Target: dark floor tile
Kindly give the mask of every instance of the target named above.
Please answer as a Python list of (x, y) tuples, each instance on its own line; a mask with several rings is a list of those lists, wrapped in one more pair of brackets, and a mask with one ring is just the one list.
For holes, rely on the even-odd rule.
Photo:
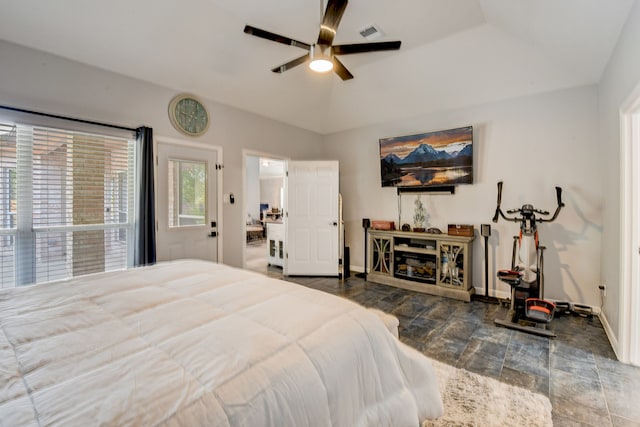
[(511, 342), (517, 344), (521, 344), (525, 346), (540, 348), (548, 351), (550, 346), (549, 343), (550, 339), (545, 337), (533, 334), (515, 330), (514, 331)]
[(563, 417), (587, 424), (599, 426), (611, 424), (607, 403), (600, 382), (571, 374), (557, 370), (552, 370), (550, 374), (550, 398), (554, 412)]
[(448, 320), (455, 311), (456, 307), (451, 305), (451, 303), (445, 301), (441, 298), (435, 302), (425, 310), (426, 311), (420, 315), (434, 320)]
[(554, 341), (550, 343), (550, 368), (560, 370), (573, 375), (577, 375), (594, 380), (599, 380), (597, 367), (595, 358), (591, 352), (573, 347), (574, 346), (558, 341)]
[(502, 370), (504, 358), (506, 352), (507, 344), (498, 344), (473, 338), (469, 342), (459, 359), (457, 367), (466, 369), (473, 372), (486, 376), (499, 379)]
[(401, 305), (408, 296), (403, 290), (399, 290), (387, 294), (387, 295), (382, 298), (382, 301), (392, 303), (396, 305), (396, 306)]
[[(618, 370), (619, 372), (600, 371), (600, 378), (608, 406), (611, 413), (638, 423), (640, 423), (640, 368), (636, 368), (629, 366)], [(628, 398), (632, 396), (636, 396), (633, 401)]]
[(440, 338), (456, 340), (467, 341), (471, 338), (475, 331), (479, 326), (478, 324), (473, 322), (467, 321), (463, 319), (457, 318), (449, 318), (445, 323), (442, 331), (439, 336)]
[(436, 303), (441, 300), (441, 297), (436, 296), (417, 292), (414, 292), (409, 294), (407, 301), (414, 302), (423, 306), (424, 307), (428, 307)]
[(432, 340), (441, 333), (443, 325), (442, 321), (438, 321), (419, 317), (411, 320), (407, 325), (403, 325), (403, 329), (400, 334), (405, 335), (416, 341), (427, 342)]
[(624, 364), (619, 362), (615, 356), (611, 357), (604, 357), (599, 355), (595, 355), (595, 359), (599, 370), (629, 376), (635, 377), (640, 376), (640, 367), (636, 367), (631, 365)]
[(379, 309), (387, 313), (392, 313), (396, 307), (396, 304), (383, 298), (384, 299), (377, 299), (371, 300), (363, 305), (365, 305), (365, 306)]
[(399, 320), (399, 328), (402, 327), (408, 327), (411, 322), (413, 319), (413, 317), (403, 316), (405, 315), (394, 313), (390, 313)]
[(549, 355), (548, 344), (546, 347), (539, 343), (537, 344), (530, 342), (529, 343), (516, 340), (516, 335), (515, 333), (508, 346), (505, 357), (504, 366), (522, 372), (540, 376), (549, 376)]
[(392, 312), (392, 314), (397, 315), (402, 315), (413, 318), (425, 312), (427, 309), (423, 303), (414, 300), (410, 298), (405, 298)]
[(452, 314), (454, 317), (458, 317), (477, 323), (493, 323), (493, 319), (496, 317), (500, 307), (497, 305), (483, 303), (476, 301), (472, 301), (471, 303), (458, 305)]
[(449, 365), (456, 366), (459, 358), (467, 345), (467, 340), (462, 340), (438, 338), (439, 339), (426, 342), (423, 351), (426, 355)]
[(421, 352), (423, 352), (425, 348), (425, 343), (417, 341), (411, 338), (406, 336), (400, 335), (399, 340), (400, 338), (400, 341), (417, 350)]
[(513, 331), (509, 329), (486, 324), (480, 324), (471, 337), (500, 344), (507, 344), (510, 342)]
[(542, 376), (516, 370), (504, 365), (499, 379), (503, 382), (542, 394), (548, 397), (549, 395), (549, 376)]
[(571, 418), (560, 415), (556, 412), (552, 410), (552, 419), (554, 427), (606, 427), (611, 426), (611, 423), (606, 424), (602, 425), (598, 425), (575, 420)]

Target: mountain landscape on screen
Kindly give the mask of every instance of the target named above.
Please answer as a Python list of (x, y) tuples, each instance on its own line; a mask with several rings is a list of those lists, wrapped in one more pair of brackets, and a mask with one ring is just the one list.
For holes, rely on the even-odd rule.
[(459, 184), (469, 184), (473, 182), (473, 137), (472, 126), (461, 128), (397, 137), (380, 139), (380, 158), (382, 186), (403, 187), (416, 187), (445, 186)]

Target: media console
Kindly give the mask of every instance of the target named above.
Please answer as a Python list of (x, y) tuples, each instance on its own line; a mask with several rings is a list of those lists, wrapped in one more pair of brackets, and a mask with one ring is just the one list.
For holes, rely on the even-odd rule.
[(379, 230), (369, 230), (368, 258), (370, 267), (367, 277), (370, 281), (425, 293), (452, 298), (469, 302), (475, 291), (471, 282), (472, 252), (471, 244), (475, 237), (455, 236), (444, 234)]

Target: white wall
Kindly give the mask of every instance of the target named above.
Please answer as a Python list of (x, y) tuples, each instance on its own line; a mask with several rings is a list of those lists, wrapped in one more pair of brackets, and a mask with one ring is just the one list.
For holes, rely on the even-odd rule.
[(260, 214), (261, 193), (260, 182), (260, 158), (255, 156), (247, 156), (245, 165), (246, 171), (246, 188), (247, 193), (245, 198), (246, 206), (246, 210), (245, 219), (260, 220)]
[(620, 334), (620, 277), (620, 261), (621, 257), (620, 224), (621, 215), (620, 192), (621, 185), (620, 174), (621, 153), (620, 148), (620, 116), (619, 111), (628, 96), (640, 83), (640, 56), (638, 46), (640, 46), (640, 3), (636, 2), (629, 16), (610, 61), (604, 73), (599, 86), (599, 131), (601, 168), (606, 172), (603, 177), (604, 195), (602, 257), (602, 281), (607, 284), (607, 295), (604, 306), (604, 314), (613, 334), (612, 342), (615, 346)]
[(204, 100), (211, 114), (211, 127), (204, 136), (197, 138), (185, 137), (173, 129), (168, 119), (167, 108), (176, 91), (5, 42), (0, 40), (0, 104), (85, 119), (134, 127), (144, 124), (153, 128), (155, 137), (160, 136), (190, 140), (222, 147), (224, 164), (223, 175), (223, 194), (234, 193), (237, 203), (223, 205), (223, 219), (221, 233), (224, 244), (224, 263), (241, 266), (244, 239), (242, 226), (247, 212), (241, 212), (243, 203), (242, 149), (249, 149), (300, 160), (318, 159), (320, 152), (322, 139), (320, 135), (287, 125), (208, 100)]
[[(454, 195), (422, 195), (422, 199), (430, 218), (430, 225), (446, 230), (449, 223), (473, 224), (477, 231), (482, 223), (491, 223), (493, 232), (490, 238), (490, 287), (507, 296), (510, 288), (494, 279), (496, 270), (510, 266), (512, 243), (512, 236), (518, 232), (517, 224), (500, 221), (497, 225), (490, 222), (496, 207), (496, 182), (504, 180), (503, 208), (519, 207), (524, 203), (532, 203), (537, 208), (552, 210), (556, 207), (555, 185), (563, 187), (566, 206), (555, 223), (540, 225), (541, 242), (548, 247), (545, 256), (546, 298), (565, 300), (599, 307), (600, 251), (602, 224), (602, 169), (599, 162), (596, 87), (590, 86), (418, 117), (329, 135), (325, 141), (325, 157), (340, 160), (340, 190), (343, 197), (346, 234), (346, 243), (351, 249), (351, 263), (354, 270), (363, 270), (363, 240), (362, 218), (398, 221), (398, 200), (395, 188), (381, 188), (378, 138), (474, 125), (474, 185), (458, 186)], [(483, 258), (484, 252), (482, 239), (478, 237), (474, 243), (473, 283), (482, 293), (484, 286)], [(413, 197), (404, 195), (409, 201), (402, 204), (410, 207)]]
[(261, 178), (260, 183), (261, 203), (269, 203), (269, 209), (276, 208), (281, 209), (281, 191), (284, 185), (284, 177), (269, 177), (267, 178)]

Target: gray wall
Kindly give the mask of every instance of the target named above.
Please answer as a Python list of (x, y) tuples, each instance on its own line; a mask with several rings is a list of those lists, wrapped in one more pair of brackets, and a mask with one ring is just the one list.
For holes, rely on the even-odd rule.
[[(491, 222), (496, 206), (496, 182), (504, 180), (503, 208), (514, 208), (528, 202), (541, 209), (554, 210), (556, 205), (555, 186), (563, 187), (566, 206), (555, 223), (543, 224), (539, 227), (541, 242), (548, 247), (545, 256), (546, 298), (599, 306), (600, 254), (602, 223), (602, 192), (597, 123), (597, 90), (594, 85), (433, 114), (330, 135), (325, 139), (326, 157), (340, 160), (340, 189), (343, 196), (346, 242), (350, 246), (352, 268), (363, 270), (363, 243), (362, 218), (398, 221), (398, 198), (395, 188), (381, 188), (378, 138), (474, 125), (474, 184), (457, 186), (455, 195), (421, 195), (431, 225), (446, 231), (448, 224), (473, 224), (478, 231), (482, 223), (491, 223), (493, 229), (490, 241), (490, 288), (500, 296), (508, 296), (511, 288), (495, 279), (496, 270), (510, 267), (513, 235), (519, 232), (517, 224), (501, 220), (496, 225)], [(474, 241), (473, 284), (480, 293), (484, 291), (483, 241), (479, 237)], [(402, 200), (403, 222), (408, 222), (415, 196), (403, 195)]]
[(260, 172), (259, 157), (253, 156), (247, 156), (245, 165), (246, 171), (246, 189), (247, 193), (245, 198), (246, 204), (245, 208), (246, 210), (245, 219), (259, 220), (260, 216), (261, 191), (260, 186)]
[(607, 297), (604, 304), (604, 312), (613, 334), (612, 340), (615, 345), (620, 336), (621, 291), (620, 262), (622, 255), (621, 251), (620, 226), (621, 211), (620, 194), (621, 185), (620, 166), (622, 160), (620, 146), (620, 109), (633, 90), (640, 84), (640, 3), (636, 2), (631, 12), (599, 85), (599, 157), (603, 173), (603, 230), (601, 266), (603, 282), (607, 284)]
[(284, 185), (284, 177), (267, 177), (260, 180), (260, 193), (261, 203), (268, 203), (270, 209), (275, 208), (282, 209), (281, 202), (281, 190)]

